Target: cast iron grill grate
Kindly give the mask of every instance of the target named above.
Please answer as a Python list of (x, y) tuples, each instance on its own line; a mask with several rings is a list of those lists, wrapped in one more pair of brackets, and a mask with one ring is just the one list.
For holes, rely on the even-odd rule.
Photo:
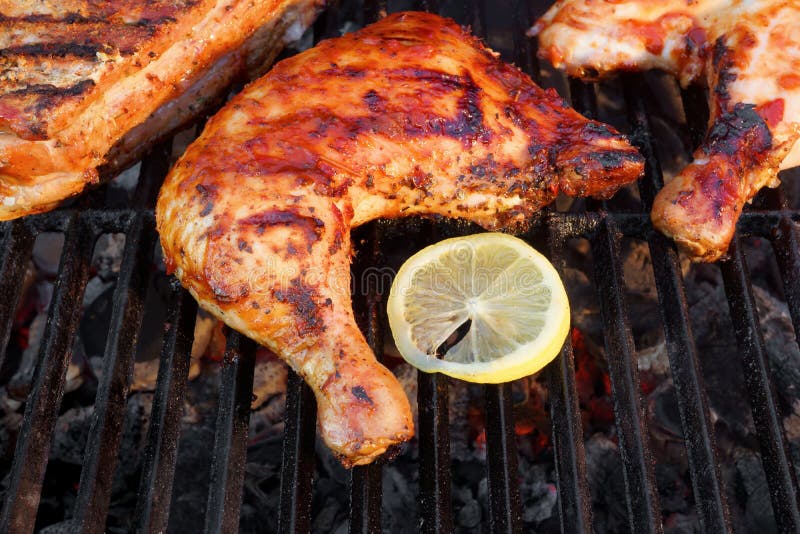
[[(0, 532), (32, 532), (46, 466), (95, 240), (105, 232), (125, 233), (126, 239), (104, 358), (107, 369), (98, 388), (94, 419), (85, 453), (72, 525), (76, 531), (104, 531), (128, 390), (156, 235), (152, 211), (157, 187), (167, 170), (170, 144), (157, 145), (143, 162), (136, 205), (119, 211), (97, 207), (90, 194), (82, 206), (2, 224), (2, 249), (0, 259), (0, 355), (5, 353), (26, 267), (36, 236), (43, 232), (63, 232), (65, 243), (31, 393), (28, 398), (0, 516)], [(663, 531), (634, 357), (635, 352), (618, 253), (622, 238), (642, 239), (649, 244), (699, 520), (707, 532), (732, 531), (697, 352), (691, 329), (678, 256), (671, 242), (653, 230), (646, 214), (662, 181), (639, 75), (623, 80), (632, 139), (647, 158), (647, 174), (640, 184), (641, 213), (616, 212), (603, 203), (581, 213), (543, 212), (535, 221), (530, 236), (562, 272), (566, 266), (563, 243), (575, 237), (590, 240), (607, 351), (620, 356), (608, 362), (627, 498), (628, 525), (633, 533)], [(782, 532), (800, 531), (797, 482), (781, 424), (747, 267), (737, 235), (729, 259), (720, 263), (740, 351), (775, 517)], [(197, 304), (176, 282), (172, 288), (134, 523), (138, 531), (155, 532), (166, 530)], [(233, 332), (228, 338), (221, 378), (205, 524), (206, 532), (233, 532), (239, 525), (256, 346)], [(589, 532), (593, 525), (572, 348), (569, 342), (547, 370), (562, 532)], [(420, 520), (424, 532), (453, 531), (447, 381), (436, 375), (421, 375), (418, 380)], [(316, 410), (310, 389), (293, 373), (289, 380), (281, 478), (279, 527), (284, 533), (310, 530)], [(522, 530), (510, 385), (485, 386), (489, 527), (493, 533)], [(800, 208), (789, 206), (780, 189), (763, 195), (762, 207), (747, 211), (739, 221), (739, 236), (759, 236), (772, 242), (795, 332), (800, 332)], [(494, 32), (512, 33), (505, 58), (538, 77), (533, 46), (523, 31), (542, 6), (511, 0), (487, 5), (483, 2), (422, 2), (417, 5), (388, 5), (389, 11), (411, 8), (441, 11), (490, 39)], [(350, 532), (376, 532), (381, 526), (381, 465), (353, 468), (350, 487)], [(354, 16), (359, 24), (377, 20), (387, 3), (334, 3), (314, 25), (317, 38), (335, 35), (345, 19)], [(379, 288), (373, 284), (358, 302), (367, 339), (379, 357), (383, 344)], [(378, 263), (386, 222), (370, 226), (359, 256)], [(593, 86), (574, 82), (570, 85), (574, 105), (589, 116), (597, 113)], [(693, 130), (703, 130), (702, 111), (686, 114), (696, 119)], [(498, 30), (492, 23), (501, 16), (513, 24)], [(432, 232), (458, 232), (438, 222)], [(698, 101), (689, 94), (685, 100), (688, 109)]]

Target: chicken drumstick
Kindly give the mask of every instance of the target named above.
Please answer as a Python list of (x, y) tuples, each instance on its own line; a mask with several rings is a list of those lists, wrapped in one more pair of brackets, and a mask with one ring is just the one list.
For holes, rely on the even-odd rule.
[(694, 161), (663, 188), (656, 198), (651, 215), (654, 226), (673, 239), (696, 260), (714, 261), (726, 253), (742, 208), (763, 186), (776, 186), (778, 170), (800, 164), (800, 108), (800, 1), (771, 0), (667, 0), (663, 1), (635, 0), (604, 1), (586, 0), (559, 0), (537, 23), (529, 33), (539, 35), (541, 55), (573, 75), (593, 78), (617, 70), (663, 69), (677, 75), (683, 87), (695, 81), (709, 85), (710, 121), (706, 139), (694, 154)]

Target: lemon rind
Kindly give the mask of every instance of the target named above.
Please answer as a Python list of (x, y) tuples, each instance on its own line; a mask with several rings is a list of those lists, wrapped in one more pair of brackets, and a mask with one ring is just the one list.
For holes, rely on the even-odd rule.
[[(390, 327), (397, 347), (404, 359), (424, 372), (439, 372), (458, 379), (484, 383), (502, 383), (536, 373), (553, 360), (561, 349), (570, 329), (570, 315), (568, 298), (562, 282), (556, 270), (545, 257), (522, 240), (506, 234), (484, 233), (471, 236), (447, 239), (419, 252), (400, 268), (391, 289), (387, 305)], [(502, 239), (502, 246), (513, 245), (521, 257), (528, 256), (542, 273), (541, 284), (551, 288), (551, 302), (546, 320), (540, 335), (532, 342), (521, 346), (509, 354), (488, 362), (461, 363), (443, 360), (427, 354), (416, 346), (411, 338), (411, 326), (403, 320), (404, 302), (395, 289), (399, 286), (407, 287), (417, 268), (441, 256), (441, 249), (449, 244), (456, 244), (468, 240), (477, 241), (479, 246), (490, 245), (491, 239)]]

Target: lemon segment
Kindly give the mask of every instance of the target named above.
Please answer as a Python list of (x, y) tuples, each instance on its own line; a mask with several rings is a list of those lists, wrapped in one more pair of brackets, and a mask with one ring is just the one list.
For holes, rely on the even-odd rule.
[(393, 281), (387, 305), (389, 323), (397, 348), (406, 361), (425, 372), (438, 372), (467, 381), (486, 383), (506, 382), (538, 372), (557, 355), (569, 331), (570, 315), (568, 299), (562, 283), (555, 269), (544, 256), (518, 238), (502, 233), (483, 233), (470, 236), (448, 239), (423, 249), (404, 263)]

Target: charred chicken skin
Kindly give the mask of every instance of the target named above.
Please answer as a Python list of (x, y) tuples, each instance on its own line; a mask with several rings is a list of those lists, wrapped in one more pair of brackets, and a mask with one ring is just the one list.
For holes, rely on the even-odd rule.
[(153, 144), (205, 110), (204, 102), (213, 101), (238, 77), (257, 77), (288, 40), (298, 39), (321, 7), (323, 0), (157, 0), (142, 2), (127, 0), (0, 0), (0, 221), (50, 209), (104, 176), (112, 176), (142, 157)]
[(506, 64), (454, 22), (426, 13), (395, 14), (355, 33), (327, 41), (281, 63), (230, 101), (210, 122), (165, 179), (157, 206), (157, 225), (168, 266), (206, 309), (282, 357), (306, 380), (316, 395), (321, 436), (347, 466), (368, 463), (391, 447), (413, 437), (413, 422), (407, 398), (393, 374), (377, 362), (354, 320), (350, 294), (351, 228), (376, 218), (421, 214), (466, 218), (490, 229), (522, 229), (531, 213), (552, 201), (558, 193), (607, 197), (642, 174), (644, 160), (620, 135), (605, 125), (581, 117), (552, 92), (542, 90), (517, 69)]
[(539, 35), (541, 55), (573, 75), (593, 78), (618, 70), (664, 69), (676, 75), (683, 86), (697, 81), (709, 86), (710, 120), (706, 139), (694, 154), (694, 161), (664, 187), (657, 197), (650, 216), (655, 227), (672, 238), (695, 260), (714, 261), (724, 255), (734, 234), (736, 223), (744, 206), (763, 186), (777, 186), (777, 171), (800, 164), (800, 143), (794, 143), (800, 135), (800, 2), (767, 0), (671, 0), (656, 2), (644, 0), (615, 1), (570, 0), (557, 2), (537, 23), (530, 33)]

